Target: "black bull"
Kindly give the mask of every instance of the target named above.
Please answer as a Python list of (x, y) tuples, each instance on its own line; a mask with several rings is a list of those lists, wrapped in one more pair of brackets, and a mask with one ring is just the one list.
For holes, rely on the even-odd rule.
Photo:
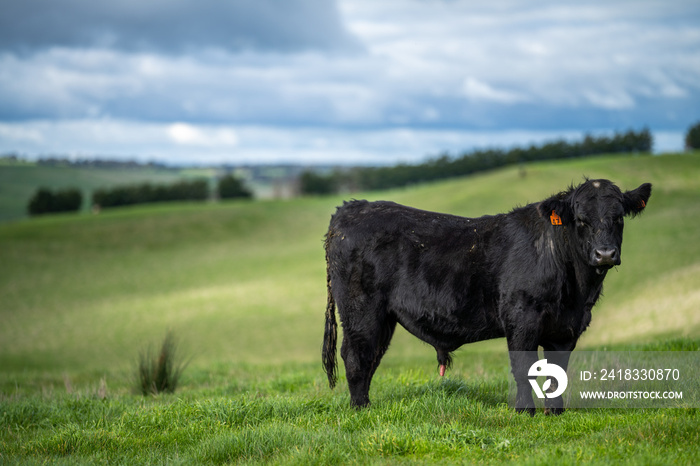
[[(390, 202), (353, 201), (344, 203), (332, 217), (325, 242), (328, 296), (322, 361), (331, 387), (337, 382), (335, 305), (338, 309), (343, 329), (342, 355), (353, 406), (368, 406), (371, 379), (389, 345), (397, 323), (436, 349), (441, 375), (451, 361), (450, 353), (467, 343), (506, 336), (511, 359), (511, 369), (517, 385), (516, 410), (534, 413), (534, 404), (526, 370), (538, 359), (537, 350), (541, 345), (546, 356), (566, 370), (570, 353), (591, 321), (591, 310), (599, 297), (607, 270), (620, 263), (624, 216), (640, 214), (651, 195), (651, 184), (644, 184), (632, 191), (623, 192), (609, 180), (587, 180), (583, 184), (539, 202), (516, 208), (509, 213), (477, 218), (467, 218), (419, 210)], [(559, 397), (546, 400), (547, 411), (557, 414), (563, 412), (563, 402)]]

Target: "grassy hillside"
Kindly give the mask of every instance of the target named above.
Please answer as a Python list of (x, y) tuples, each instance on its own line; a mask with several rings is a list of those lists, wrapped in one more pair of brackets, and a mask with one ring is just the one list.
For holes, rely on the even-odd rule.
[[(377, 406), (358, 415), (349, 409), (346, 386), (328, 390), (319, 364), (325, 299), (325, 269), (322, 240), (330, 217), (341, 197), (273, 201), (162, 205), (114, 210), (97, 215), (58, 215), (0, 225), (0, 431), (0, 450), (13, 452), (7, 458), (57, 459), (68, 453), (89, 461), (184, 461), (360, 462), (399, 459), (491, 461), (596, 460), (690, 461), (698, 456), (698, 420), (693, 412), (662, 410), (648, 414), (568, 412), (561, 420), (515, 416), (505, 405), (503, 390), (508, 376), (504, 340), (468, 345), (458, 352), (448, 380), (435, 382), (435, 351), (399, 330), (373, 384), (371, 395)], [(626, 223), (621, 266), (607, 275), (604, 300), (594, 309), (593, 324), (581, 340), (581, 348), (617, 347), (671, 340), (693, 342), (700, 338), (700, 201), (700, 156), (669, 155), (653, 157), (620, 156), (529, 165), (523, 178), (516, 167), (474, 177), (386, 192), (357, 194), (353, 197), (389, 199), (421, 208), (471, 216), (507, 211), (515, 205), (533, 202), (589, 177), (609, 177), (625, 190), (650, 181), (655, 187), (645, 214)], [(139, 349), (162, 338), (167, 329), (174, 330), (191, 360), (180, 396), (143, 401), (129, 394), (130, 379)], [(478, 351), (487, 363), (469, 357)]]
[[(0, 363), (5, 367), (65, 370), (126, 363), (124, 355), (146, 337), (154, 337), (170, 327), (182, 334), (197, 355), (196, 361), (229, 360), (255, 362), (316, 361), (325, 299), (322, 240), (329, 218), (341, 198), (322, 198), (282, 201), (153, 206), (118, 210), (97, 215), (60, 215), (0, 226), (2, 319), (5, 324), (0, 329)], [(638, 157), (624, 156), (528, 166), (524, 179), (515, 168), (487, 175), (388, 192), (356, 195), (361, 197), (390, 199), (417, 207), (471, 216), (506, 211), (515, 205), (536, 201), (588, 176), (611, 178), (626, 190), (650, 180), (655, 188), (645, 215), (626, 223), (622, 266), (608, 274), (603, 302), (597, 307), (591, 330), (583, 336), (583, 346), (652, 339), (661, 334), (695, 335), (700, 329), (696, 283), (700, 283), (700, 180), (700, 158), (684, 156)], [(396, 345), (389, 354), (431, 353), (409, 339), (406, 351)], [(99, 341), (101, 350), (91, 350)]]

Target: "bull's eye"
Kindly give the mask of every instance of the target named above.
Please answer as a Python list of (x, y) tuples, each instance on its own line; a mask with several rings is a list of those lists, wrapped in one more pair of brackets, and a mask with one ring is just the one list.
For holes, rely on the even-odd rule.
[(588, 225), (585, 220), (580, 217), (578, 217), (577, 216), (576, 221), (577, 226), (582, 228), (587, 226)]
[(620, 216), (615, 219), (616, 223), (621, 225), (624, 224), (624, 217), (622, 216)]

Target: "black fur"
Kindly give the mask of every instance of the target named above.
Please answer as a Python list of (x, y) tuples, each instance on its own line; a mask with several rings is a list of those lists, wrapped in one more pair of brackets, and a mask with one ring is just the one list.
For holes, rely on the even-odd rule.
[[(507, 214), (469, 218), (419, 210), (390, 202), (351, 201), (338, 208), (331, 220), (325, 243), (327, 266), (328, 301), (322, 361), (332, 388), (336, 383), (336, 303), (343, 328), (341, 355), (344, 360), (352, 404), (359, 407), (368, 405), (371, 379), (388, 347), (397, 323), (436, 349), (439, 364), (450, 365), (450, 353), (466, 343), (506, 336), (511, 358), (512, 371), (518, 387), (516, 407), (534, 414), (534, 405), (526, 370), (538, 359), (538, 347), (566, 369), (570, 352), (591, 320), (591, 309), (599, 297), (607, 270), (620, 262), (624, 215), (637, 215), (644, 209), (651, 193), (651, 184), (645, 184), (624, 194), (608, 180), (587, 180), (582, 184), (540, 202), (515, 209)], [(563, 413), (563, 405), (560, 399), (546, 399), (549, 412)], [(553, 211), (560, 216), (562, 225), (553, 225), (549, 219)], [(524, 360), (514, 361), (515, 354), (525, 354)]]

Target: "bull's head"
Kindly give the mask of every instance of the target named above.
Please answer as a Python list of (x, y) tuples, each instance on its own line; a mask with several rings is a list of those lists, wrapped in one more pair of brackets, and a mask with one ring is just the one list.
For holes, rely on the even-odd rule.
[(544, 201), (538, 207), (543, 217), (549, 218), (553, 211), (560, 217), (562, 226), (571, 232), (568, 236), (584, 260), (600, 274), (621, 263), (621, 251), (624, 217), (630, 215), (635, 216), (644, 210), (651, 194), (651, 184), (646, 183), (631, 191), (623, 192), (609, 180), (589, 180), (578, 186)]

